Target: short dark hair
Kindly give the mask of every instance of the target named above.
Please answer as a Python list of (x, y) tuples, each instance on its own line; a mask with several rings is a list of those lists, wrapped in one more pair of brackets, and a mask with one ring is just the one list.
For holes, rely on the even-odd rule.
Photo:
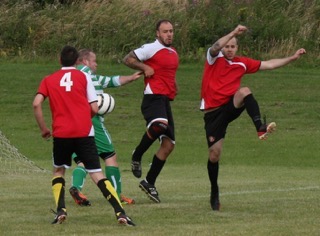
[(79, 55), (77, 50), (74, 47), (66, 45), (67, 46), (64, 46), (61, 52), (60, 57), (60, 61), (62, 66), (66, 66), (66, 67), (75, 65)]
[(166, 19), (161, 19), (163, 20), (159, 20), (156, 24), (156, 31), (158, 31), (160, 27), (161, 24), (164, 23), (171, 23), (169, 24), (173, 25), (171, 21)]

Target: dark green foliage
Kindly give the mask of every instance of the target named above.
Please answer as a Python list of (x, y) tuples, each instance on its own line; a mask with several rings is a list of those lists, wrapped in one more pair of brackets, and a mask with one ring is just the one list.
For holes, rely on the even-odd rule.
[[(80, 0), (18, 0), (14, 1), (4, 1), (0, 6), (0, 57), (17, 56), (27, 59), (38, 57), (55, 57), (63, 45), (68, 44), (81, 48), (87, 47), (92, 48), (107, 59), (114, 61), (120, 61), (128, 52), (144, 43), (153, 41), (155, 37), (155, 24), (159, 19), (166, 18), (171, 20), (175, 27), (175, 40), (174, 45), (180, 53), (182, 61), (198, 61), (202, 59), (207, 47), (220, 37), (229, 32), (239, 23), (250, 27), (250, 32), (241, 38), (241, 44), (240, 53), (254, 57), (277, 56), (290, 54), (300, 47), (305, 47), (316, 59), (319, 50), (320, 10), (320, 0), (314, 0), (267, 1), (261, 0), (197, 0), (182, 1), (164, 0), (145, 1), (141, 0), (94, 0), (90, 1)], [(310, 60), (315, 65), (320, 61)]]

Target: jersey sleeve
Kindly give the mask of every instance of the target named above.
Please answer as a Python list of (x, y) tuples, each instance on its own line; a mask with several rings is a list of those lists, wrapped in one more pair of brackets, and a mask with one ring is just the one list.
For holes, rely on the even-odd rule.
[(207, 58), (206, 58), (209, 65), (213, 65), (215, 62), (217, 58), (222, 57), (223, 57), (223, 55), (221, 51), (219, 52), (217, 56), (213, 57), (211, 56), (210, 51), (210, 47), (207, 51)]
[(145, 44), (140, 47), (141, 48), (136, 49), (133, 51), (139, 60), (143, 62), (153, 57), (156, 53), (164, 48), (166, 48), (175, 52), (176, 54), (176, 52), (173, 48), (169, 47), (166, 47), (163, 45), (157, 40), (152, 43)]
[(134, 52), (137, 57), (140, 61), (145, 61), (151, 58), (155, 53), (161, 49), (162, 45), (156, 41), (154, 43), (146, 44), (143, 45), (139, 48), (134, 50)]
[(257, 60), (245, 57), (242, 57), (243, 60), (245, 60), (246, 68), (247, 66), (246, 73), (248, 74), (257, 72), (260, 68), (261, 64), (261, 61), (259, 60)]
[(115, 76), (110, 76), (110, 77), (108, 76), (96, 75), (96, 77), (98, 80), (100, 85), (104, 88), (116, 87), (121, 86), (120, 81), (120, 77), (119, 75)]
[(37, 94), (41, 94), (45, 97), (49, 96), (48, 95), (48, 91), (46, 83), (46, 79), (44, 78), (41, 82), (38, 89)]
[(87, 98), (89, 103), (95, 102), (98, 101), (98, 100), (95, 89), (90, 76), (89, 74), (85, 73), (87, 82)]
[(148, 53), (146, 49), (146, 45), (144, 45), (139, 48), (134, 50), (134, 52), (137, 57), (140, 61), (144, 61), (148, 59), (149, 58), (151, 58), (148, 55)]

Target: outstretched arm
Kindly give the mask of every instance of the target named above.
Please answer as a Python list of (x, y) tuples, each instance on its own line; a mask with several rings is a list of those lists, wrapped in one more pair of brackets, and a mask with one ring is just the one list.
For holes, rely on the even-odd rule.
[(154, 73), (154, 69), (149, 66), (145, 64), (138, 59), (133, 51), (132, 51), (124, 57), (123, 62), (124, 64), (133, 69), (139, 70), (144, 72), (145, 77), (149, 77), (153, 75)]
[(140, 77), (141, 77), (141, 76), (143, 72), (139, 71), (140, 72), (135, 72), (134, 74), (126, 76), (120, 76), (119, 80), (121, 85), (124, 85), (136, 80)]
[(247, 27), (242, 25), (238, 25), (235, 29), (228, 34), (224, 36), (219, 39), (212, 45), (210, 49), (210, 53), (212, 57), (215, 57), (220, 51), (231, 39), (240, 35), (247, 31)]
[(272, 59), (267, 61), (262, 61), (260, 66), (260, 70), (270, 70), (278, 68), (286, 65), (300, 58), (300, 56), (306, 53), (306, 50), (303, 48), (302, 48), (298, 50), (293, 55), (288, 57), (276, 59)]
[(116, 75), (110, 76), (104, 75), (106, 76), (100, 75), (96, 75), (96, 77), (99, 81), (103, 88), (111, 88), (121, 86), (129, 83), (138, 79), (144, 73), (140, 71), (139, 71), (129, 75)]

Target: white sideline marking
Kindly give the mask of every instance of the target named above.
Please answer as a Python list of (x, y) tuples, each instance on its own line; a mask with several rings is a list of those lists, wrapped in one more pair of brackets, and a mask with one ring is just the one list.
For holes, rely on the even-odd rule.
[(286, 192), (295, 191), (312, 190), (319, 190), (320, 188), (319, 186), (309, 186), (307, 187), (292, 188), (286, 189), (277, 189), (261, 190), (243, 191), (234, 192), (230, 192), (220, 193), (220, 196), (229, 195), (237, 195), (246, 194), (257, 193), (274, 192)]

